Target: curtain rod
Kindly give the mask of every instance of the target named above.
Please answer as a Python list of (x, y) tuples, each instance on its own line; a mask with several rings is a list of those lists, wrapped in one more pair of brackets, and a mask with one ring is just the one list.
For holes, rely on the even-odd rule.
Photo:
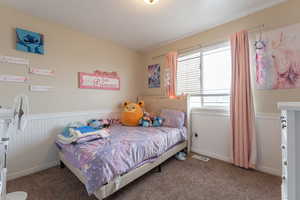
[[(223, 41), (220, 41), (208, 44), (202, 45), (204, 44), (197, 44), (193, 46), (180, 49), (178, 49), (178, 52), (181, 53), (185, 53), (189, 51), (195, 50), (206, 47), (218, 44), (224, 42), (226, 42), (226, 40), (221, 40)], [(258, 31), (258, 30), (261, 31), (265, 28), (265, 24), (260, 24), (262, 25), (259, 25), (246, 29), (249, 33), (252, 33)], [(166, 53), (156, 56), (152, 57), (153, 60), (156, 59), (166, 56)]]

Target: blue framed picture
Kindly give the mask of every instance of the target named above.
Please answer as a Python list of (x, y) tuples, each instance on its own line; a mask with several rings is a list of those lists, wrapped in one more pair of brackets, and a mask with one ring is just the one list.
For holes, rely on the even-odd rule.
[(26, 30), (18, 28), (16, 28), (16, 34), (17, 38), (16, 45), (16, 50), (32, 53), (44, 55), (44, 38), (42, 34), (33, 32)]

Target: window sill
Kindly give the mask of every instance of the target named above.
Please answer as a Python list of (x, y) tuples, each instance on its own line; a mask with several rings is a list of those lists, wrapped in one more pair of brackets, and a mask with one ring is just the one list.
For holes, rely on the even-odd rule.
[(225, 113), (229, 113), (229, 107), (195, 107), (190, 110), (195, 113), (200, 112), (210, 112)]

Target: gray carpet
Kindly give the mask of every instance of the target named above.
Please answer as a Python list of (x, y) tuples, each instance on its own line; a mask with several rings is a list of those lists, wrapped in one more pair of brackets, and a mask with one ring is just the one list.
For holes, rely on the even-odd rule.
[[(207, 163), (190, 158), (184, 162), (171, 159), (162, 165), (162, 173), (157, 173), (156, 171), (152, 171), (127, 186), (107, 199), (108, 200), (280, 200), (281, 195), (280, 190), (281, 178), (258, 172), (245, 170), (241, 169), (220, 161), (212, 160)], [(29, 200), (96, 200), (95, 196), (89, 197), (86, 192), (84, 187), (76, 177), (67, 169), (62, 169), (55, 167), (35, 174), (8, 182), (8, 191), (23, 190), (29, 192)]]

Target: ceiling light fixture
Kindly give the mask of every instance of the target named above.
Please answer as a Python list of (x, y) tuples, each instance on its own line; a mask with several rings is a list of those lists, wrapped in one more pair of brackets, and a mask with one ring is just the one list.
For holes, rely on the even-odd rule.
[(144, 0), (147, 4), (151, 4), (152, 5), (158, 3), (159, 0)]

